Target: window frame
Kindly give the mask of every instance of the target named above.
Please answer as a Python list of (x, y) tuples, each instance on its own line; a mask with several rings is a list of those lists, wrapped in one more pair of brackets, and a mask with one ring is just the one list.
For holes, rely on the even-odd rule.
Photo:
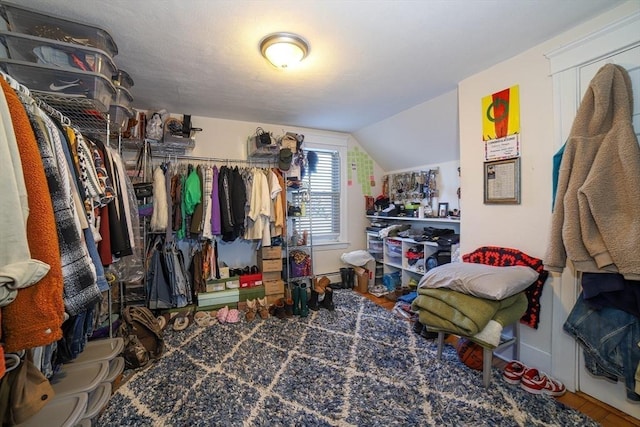
[(315, 150), (322, 151), (334, 151), (338, 153), (338, 157), (340, 176), (339, 190), (340, 194), (339, 205), (340, 205), (339, 232), (337, 236), (333, 239), (323, 239), (319, 240), (317, 236), (311, 235), (311, 240), (314, 248), (319, 247), (328, 248), (333, 245), (343, 245), (346, 243), (347, 227), (346, 221), (348, 217), (347, 200), (346, 160), (347, 154), (347, 143), (348, 137), (335, 137), (306, 133), (305, 140), (302, 149), (306, 151), (311, 151)]

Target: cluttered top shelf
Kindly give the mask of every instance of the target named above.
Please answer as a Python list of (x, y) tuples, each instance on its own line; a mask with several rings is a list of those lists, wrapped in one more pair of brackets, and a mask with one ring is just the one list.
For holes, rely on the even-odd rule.
[(374, 215), (367, 215), (367, 218), (371, 219), (386, 220), (392, 221), (397, 220), (409, 221), (424, 222), (452, 223), (459, 223), (461, 219), (457, 218), (432, 217), (428, 218), (420, 218), (407, 216), (401, 217), (390, 217)]

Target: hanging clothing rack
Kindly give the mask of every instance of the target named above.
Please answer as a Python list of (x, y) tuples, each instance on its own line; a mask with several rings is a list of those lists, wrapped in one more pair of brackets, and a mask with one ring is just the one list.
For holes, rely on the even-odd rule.
[[(56, 119), (58, 119), (62, 125), (71, 127), (73, 124), (70, 118), (57, 109), (53, 107), (40, 98), (38, 91), (31, 91), (24, 85), (20, 83), (13, 77), (0, 70), (0, 74), (9, 85), (24, 99), (28, 99), (28, 103), (33, 103), (43, 110), (48, 114)], [(108, 316), (109, 322), (111, 322), (112, 314), (112, 306), (111, 291), (107, 291)], [(109, 338), (113, 338), (113, 329), (110, 325), (109, 330)], [(107, 122), (107, 130), (108, 128), (108, 120)]]
[(222, 163), (233, 163), (260, 164), (277, 164), (277, 161), (264, 159), (265, 160), (256, 160), (248, 159), (244, 160), (238, 159), (227, 159), (212, 157), (201, 156), (179, 155), (173, 156), (166, 156), (169, 160), (172, 158), (178, 160), (191, 160), (203, 162)]

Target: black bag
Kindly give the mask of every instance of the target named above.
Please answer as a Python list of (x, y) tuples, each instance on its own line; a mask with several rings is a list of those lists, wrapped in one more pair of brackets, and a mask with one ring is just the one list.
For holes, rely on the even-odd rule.
[(133, 186), (135, 194), (137, 199), (142, 199), (153, 196), (153, 183), (149, 182), (141, 182), (139, 183), (134, 183)]
[(164, 351), (164, 341), (162, 331), (153, 313), (147, 307), (127, 306), (123, 311), (122, 316), (123, 322), (119, 329), (118, 334), (124, 338), (125, 346), (123, 353), (127, 367), (132, 368), (137, 368), (146, 366), (149, 362), (159, 359)]
[[(142, 181), (143, 177), (143, 168), (145, 153), (145, 149), (144, 144), (140, 147), (136, 161), (136, 173), (132, 181), (134, 181), (133, 184), (134, 191), (137, 199), (141, 200), (145, 198), (153, 196), (153, 182), (146, 181)], [(150, 147), (147, 147), (149, 157), (151, 156)]]
[(266, 132), (260, 127), (259, 126), (256, 130), (256, 142), (257, 148), (260, 148), (261, 146), (270, 145), (272, 144), (271, 137), (270, 133)]

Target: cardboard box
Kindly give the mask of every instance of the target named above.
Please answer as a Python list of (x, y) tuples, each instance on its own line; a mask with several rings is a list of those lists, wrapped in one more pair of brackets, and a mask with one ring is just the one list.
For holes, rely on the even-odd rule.
[(258, 255), (258, 260), (259, 262), (264, 259), (282, 259), (282, 246), (270, 246), (268, 247), (262, 247)]
[(229, 289), (236, 289), (240, 287), (240, 282), (236, 275), (234, 277), (226, 279), (226, 288)]
[(221, 267), (219, 268), (220, 278), (229, 278), (230, 276), (230, 271), (229, 267)]
[(263, 298), (265, 295), (265, 287), (261, 285), (262, 286), (247, 287), (239, 289), (239, 302), (242, 302), (251, 299)]
[(207, 280), (206, 285), (206, 292), (212, 292), (221, 291), (225, 290), (226, 286), (226, 283), (227, 279), (217, 279), (213, 280)]
[(274, 271), (270, 272), (263, 272), (262, 274), (263, 278), (263, 282), (267, 281), (280, 280), (282, 279), (282, 272), (280, 271)]
[(359, 267), (355, 267), (356, 281), (356, 291), (363, 293), (367, 293), (368, 289), (370, 274), (369, 270), (365, 268)]
[(240, 284), (240, 288), (244, 288), (257, 286), (261, 286), (263, 283), (262, 274), (260, 273), (256, 273), (258, 274), (251, 274), (241, 275), (239, 280)]
[(230, 309), (235, 308), (237, 309), (239, 303), (229, 303), (217, 304), (206, 306), (198, 306), (198, 311), (211, 311), (218, 310), (226, 306)]
[(266, 296), (268, 305), (270, 305), (274, 304), (279, 300), (283, 298), (284, 298), (284, 293), (280, 294), (268, 295)]
[(260, 264), (260, 268), (262, 272), (269, 272), (282, 271), (282, 260), (280, 259), (263, 259)]
[(279, 279), (277, 280), (273, 280), (263, 281), (264, 285), (265, 293), (265, 295), (284, 294), (284, 281)]
[(197, 297), (198, 299), (198, 307), (202, 307), (216, 305), (222, 305), (222, 306), (239, 302), (239, 291), (240, 290), (236, 289), (223, 290), (225, 291), (211, 292), (199, 293)]

